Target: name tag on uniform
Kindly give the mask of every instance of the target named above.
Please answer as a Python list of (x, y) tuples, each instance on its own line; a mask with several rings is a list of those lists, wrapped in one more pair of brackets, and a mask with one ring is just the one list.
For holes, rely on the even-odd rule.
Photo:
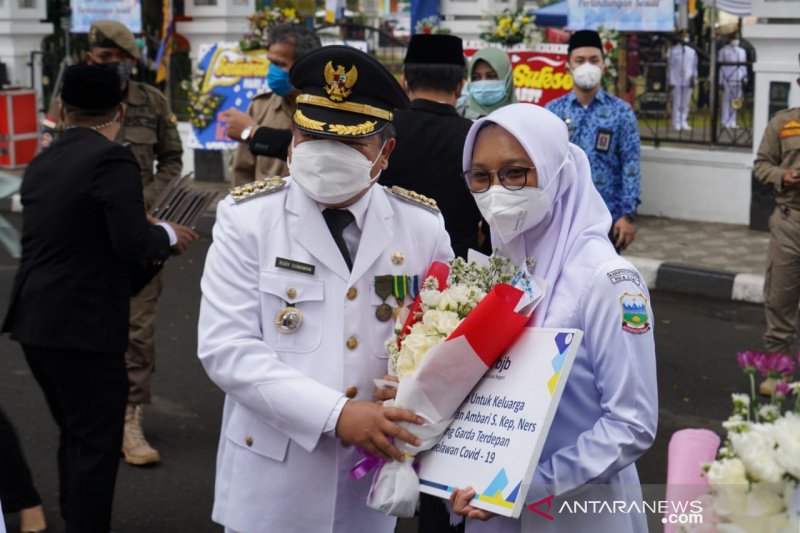
[(613, 134), (611, 130), (603, 128), (600, 128), (597, 133), (595, 150), (601, 152), (608, 152), (610, 148)]
[(293, 260), (279, 257), (276, 257), (275, 265), (276, 267), (314, 276), (315, 270), (315, 265), (308, 264)]

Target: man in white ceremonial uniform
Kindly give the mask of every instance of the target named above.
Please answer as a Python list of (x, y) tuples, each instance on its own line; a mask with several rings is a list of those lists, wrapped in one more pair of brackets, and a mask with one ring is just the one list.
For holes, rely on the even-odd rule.
[(747, 83), (747, 58), (745, 50), (739, 46), (738, 36), (734, 34), (726, 45), (718, 51), (719, 73), (719, 81), (722, 92), (721, 107), (721, 123), (723, 128), (737, 128), (737, 109), (741, 107), (741, 101), (743, 94), (743, 85)]
[(387, 460), (404, 460), (390, 441), (392, 437), (414, 443), (415, 437), (395, 422), (423, 423), (411, 411), (372, 403), (373, 380), (387, 374), (385, 342), (393, 332), (393, 308), (409, 305), (431, 262), (452, 259), (449, 237), (434, 202), (409, 191), (375, 185), (395, 145), (391, 123), (393, 109), (408, 107), (407, 98), (394, 77), (378, 61), (354, 49), (331, 45), (305, 55), (290, 71), (290, 83), (300, 91), (293, 119), (294, 136), (288, 162), (291, 177), (261, 180), (235, 189), (220, 204), (203, 278), (198, 340), (199, 356), (210, 378), (226, 393), (218, 455), (213, 520), (225, 526), (227, 532), (370, 533), (393, 532), (397, 520), (365, 507), (372, 475), (355, 482), (349, 472), (362, 457), (359, 447)]
[(672, 117), (674, 130), (692, 130), (687, 121), (691, 99), (692, 91), (697, 78), (697, 53), (689, 44), (689, 36), (685, 33), (681, 35), (681, 40), (670, 48), (668, 57), (669, 67), (669, 83), (672, 94)]

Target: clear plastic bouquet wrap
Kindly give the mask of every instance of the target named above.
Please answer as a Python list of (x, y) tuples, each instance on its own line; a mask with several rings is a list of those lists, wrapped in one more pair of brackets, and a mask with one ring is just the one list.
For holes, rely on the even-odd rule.
[[(416, 300), (405, 317), (398, 318), (394, 336), (386, 342), (389, 355), (389, 372), (400, 379), (393, 404), (413, 411), (427, 420), (423, 426), (403, 425), (423, 442), (417, 447), (397, 441), (398, 448), (410, 458), (436, 444), (460, 405), (494, 362), (511, 346), (528, 321), (533, 308), (540, 298), (540, 290), (528, 273), (529, 263), (517, 266), (504, 257), (481, 257), (468, 263), (457, 258), (448, 265), (434, 262)], [(419, 480), (411, 460), (383, 464), (374, 474), (372, 487), (367, 502), (369, 507), (394, 516), (409, 517), (414, 515), (419, 495)]]

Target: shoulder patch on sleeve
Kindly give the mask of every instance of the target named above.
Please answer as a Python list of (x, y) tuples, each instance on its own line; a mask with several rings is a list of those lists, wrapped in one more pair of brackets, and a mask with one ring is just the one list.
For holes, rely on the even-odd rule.
[(440, 211), (435, 200), (410, 190), (397, 186), (393, 186), (390, 188), (386, 187), (387, 192), (399, 199), (411, 203), (435, 213), (439, 213)]
[(632, 270), (628, 269), (615, 269), (606, 273), (610, 281), (615, 284), (625, 281), (629, 281), (633, 282), (637, 286), (641, 286), (641, 282), (640, 275), (636, 272)]
[(235, 203), (239, 203), (257, 196), (274, 193), (288, 186), (287, 179), (277, 177), (266, 178), (252, 182), (247, 184), (232, 188), (229, 191)]
[(641, 292), (637, 293), (631, 293), (625, 292), (620, 297), (622, 321), (622, 330), (634, 334), (642, 334), (647, 332), (651, 329), (647, 298)]

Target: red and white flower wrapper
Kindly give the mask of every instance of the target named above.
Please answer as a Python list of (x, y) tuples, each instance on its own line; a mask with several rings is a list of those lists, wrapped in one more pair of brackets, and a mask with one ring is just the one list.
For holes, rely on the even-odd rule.
[(401, 441), (396, 441), (396, 446), (409, 457), (406, 461), (387, 463), (374, 474), (372, 489), (367, 500), (367, 505), (386, 514), (402, 517), (410, 517), (414, 515), (419, 495), (419, 480), (410, 457), (433, 447), (451, 422), (455, 412), (493, 363), (512, 345), (530, 317), (515, 310), (524, 292), (504, 283), (494, 287), (448, 338), (445, 342), (430, 349), (415, 372), (400, 380), (395, 401), (383, 404), (403, 407), (415, 412), (427, 421), (423, 426), (401, 423), (407, 429), (421, 439), (421, 446), (415, 447)]

